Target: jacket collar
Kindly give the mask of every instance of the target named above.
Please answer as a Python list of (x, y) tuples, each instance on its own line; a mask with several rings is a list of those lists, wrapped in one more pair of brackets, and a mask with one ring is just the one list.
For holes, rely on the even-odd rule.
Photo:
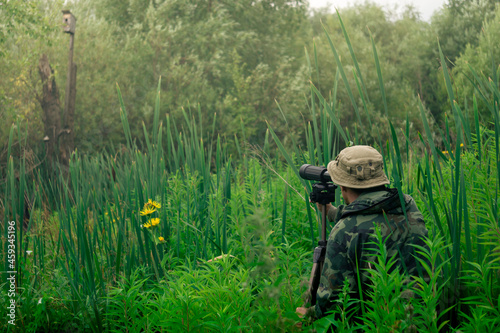
[(398, 190), (394, 188), (389, 188), (384, 190), (368, 191), (363, 192), (358, 198), (348, 205), (344, 207), (341, 217), (342, 219), (350, 215), (355, 214), (369, 215), (370, 214), (379, 214), (383, 212), (388, 212), (396, 209), (402, 213), (401, 204), (398, 193)]

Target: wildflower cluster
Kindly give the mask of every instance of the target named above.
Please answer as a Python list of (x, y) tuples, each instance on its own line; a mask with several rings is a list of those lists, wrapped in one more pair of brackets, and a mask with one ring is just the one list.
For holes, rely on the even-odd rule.
[[(448, 151), (446, 150), (441, 152), (444, 154), (442, 155), (445, 155), (447, 157), (451, 156), (450, 155)], [(461, 149), (462, 147), (463, 149), (464, 145), (462, 142), (460, 145)]]
[(154, 240), (155, 244), (161, 243), (165, 241), (163, 237), (157, 235), (157, 231), (155, 227), (159, 225), (161, 221), (159, 217), (153, 217), (154, 214), (158, 215), (158, 210), (161, 209), (161, 204), (156, 201), (149, 199), (144, 205), (143, 209), (140, 211), (140, 215), (146, 218), (148, 220), (140, 226), (145, 229), (150, 233)]

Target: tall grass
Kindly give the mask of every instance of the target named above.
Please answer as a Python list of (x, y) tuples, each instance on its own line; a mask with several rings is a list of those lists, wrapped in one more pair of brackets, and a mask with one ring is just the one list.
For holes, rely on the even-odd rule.
[[(453, 94), (453, 84), (441, 52), (443, 74), (450, 99), (451, 119), (447, 119), (442, 148), (432, 141), (434, 128), (430, 128), (424, 104), (420, 104), (424, 133), (410, 133), (409, 123), (403, 130), (389, 124), (390, 137), (384, 139), (376, 127), (375, 134), (367, 131), (373, 128), (366, 85), (347, 32), (339, 15), (339, 22), (354, 65), (352, 73), (346, 71), (325, 26), (325, 31), (337, 68), (333, 93), (325, 98), (313, 84), (307, 97), (311, 122), (304, 124), (304, 140), (291, 136), (292, 148), (286, 150), (270, 124), (261, 149), (246, 147), (244, 133), (234, 139), (237, 154), (231, 155), (227, 141), (216, 132), (216, 119), (210, 129), (201, 128), (202, 106), (184, 109), (184, 121), (178, 124), (168, 115), (161, 117), (159, 81), (151, 129), (144, 127), (143, 139), (132, 138), (123, 96), (117, 87), (126, 145), (91, 157), (74, 152), (67, 170), (42, 168), (30, 172), (24, 147), (27, 131), (18, 124), (10, 133), (6, 178), (0, 189), (3, 196), (2, 259), (7, 257), (7, 221), (16, 220), (17, 327), (0, 326), (11, 331), (63, 330), (100, 331), (138, 330), (165, 331), (172, 329), (199, 331), (298, 331), (295, 307), (300, 305), (310, 267), (309, 251), (316, 245), (320, 219), (306, 198), (312, 186), (298, 176), (298, 166), (304, 163), (326, 165), (343, 147), (351, 144), (372, 143), (382, 152), (387, 175), (398, 190), (413, 195), (424, 214), (431, 234), (427, 255), (431, 262), (431, 281), (417, 281), (424, 305), (412, 304), (413, 315), (398, 293), (389, 292), (402, 283), (396, 275), (384, 276), (387, 265), (382, 242), (379, 248), (377, 270), (373, 272), (374, 302), (364, 304), (369, 323), (351, 324), (352, 312), (342, 312), (340, 321), (333, 322), (339, 331), (352, 331), (357, 328), (371, 329), (370, 322), (401, 330), (395, 323), (402, 320), (408, 328), (435, 331), (460, 327), (463, 331), (473, 331), (474, 326), (499, 328), (500, 230), (498, 213), (500, 137), (498, 73), (492, 72), (491, 80), (471, 70), (471, 82), (476, 90), (472, 109), (460, 108)], [(337, 98), (338, 84), (345, 85), (358, 122), (352, 134), (342, 123)], [(153, 229), (142, 227), (148, 220), (140, 212), (150, 199), (162, 204), (156, 213), (161, 222)], [(372, 37), (374, 62), (385, 112), (389, 118), (382, 72), (375, 42)], [(493, 124), (480, 124), (477, 99), (481, 99), (492, 114)], [(359, 301), (351, 299), (344, 293), (340, 308), (346, 310)], [(399, 309), (392, 314), (379, 310), (385, 302), (393, 302)], [(320, 70), (315, 47), (313, 63), (308, 59), (311, 73)], [(332, 317), (327, 317), (315, 327), (320, 331), (332, 323)], [(352, 75), (356, 86), (351, 88), (347, 75)], [(5, 310), (6, 300), (0, 297), (0, 307)], [(207, 261), (220, 255), (221, 261)], [(3, 262), (3, 270), (8, 270), (8, 262)]]
[[(408, 121), (405, 129), (397, 129), (389, 121), (390, 135), (385, 146), (376, 127), (376, 136), (366, 130), (373, 128), (365, 100), (370, 99), (351, 43), (341, 18), (338, 13), (339, 24), (343, 32), (354, 66), (352, 74), (369, 124), (362, 122), (359, 107), (336, 48), (325, 27), (325, 34), (337, 66), (337, 72), (334, 94), (328, 97), (324, 96), (311, 84), (310, 110), (314, 121), (305, 128), (306, 147), (293, 147), (297, 154), (292, 158), (280, 143), (280, 139), (275, 134), (273, 137), (284, 158), (291, 164), (311, 163), (325, 166), (338, 152), (341, 147), (369, 142), (375, 145), (384, 157), (385, 170), (393, 186), (399, 190), (401, 201), (404, 207), (403, 193), (408, 193), (416, 197), (420, 203), (433, 239), (442, 237), (449, 246), (441, 249), (442, 256), (432, 257), (442, 273), (434, 281), (442, 296), (436, 312), (442, 314), (440, 325), (459, 326), (464, 314), (475, 320), (481, 315), (495, 317), (500, 306), (498, 302), (499, 287), (491, 285), (492, 281), (500, 282), (498, 274), (494, 277), (493, 269), (500, 273), (499, 261), (500, 225), (498, 217), (499, 207), (500, 133), (498, 72), (494, 69), (490, 77), (481, 76), (471, 68), (471, 82), (476, 92), (472, 109), (461, 109), (455, 99), (452, 82), (443, 53), (438, 45), (444, 80), (450, 102), (452, 119), (447, 119), (445, 133), (441, 133), (444, 147), (438, 147), (433, 140), (435, 129), (430, 128), (425, 107), (420, 101), (421, 118), (426, 135), (418, 134), (420, 141), (411, 141)], [(358, 130), (353, 137), (345, 131), (339, 114), (335, 111), (337, 83), (340, 74), (357, 119), (355, 126)], [(381, 68), (375, 42), (371, 37), (374, 61), (386, 117), (390, 120)], [(491, 113), (494, 121), (492, 125), (480, 124), (476, 99), (480, 97)], [(483, 297), (470, 296), (480, 289)], [(469, 115), (473, 115), (474, 123), (469, 123)], [(477, 287), (483, 279), (489, 281)], [(295, 175), (299, 177), (297, 170), (293, 168)], [(487, 276), (482, 275), (484, 270), (488, 271)], [(493, 320), (495, 328), (499, 321)], [(321, 129), (317, 124), (317, 118), (321, 124)], [(485, 307), (479, 304), (490, 303)]]
[[(144, 125), (144, 137), (141, 142), (131, 137), (127, 114), (119, 87), (117, 91), (121, 107), (120, 114), (126, 139), (126, 146), (118, 147), (115, 152), (97, 154), (91, 157), (75, 152), (71, 157), (68, 170), (59, 170), (27, 174), (22, 151), (18, 153), (19, 162), (10, 157), (6, 185), (1, 189), (6, 200), (2, 231), (7, 232), (6, 221), (17, 221), (18, 292), (18, 318), (32, 320), (38, 306), (36, 300), (68, 309), (74, 316), (73, 321), (86, 330), (103, 331), (109, 328), (109, 317), (105, 316), (107, 295), (122, 281), (127, 281), (135, 276), (138, 269), (143, 269), (149, 281), (163, 281), (171, 277), (171, 272), (181, 266), (191, 270), (196, 269), (201, 262), (230, 252), (247, 263), (245, 257), (254, 250), (244, 249), (255, 242), (237, 234), (243, 223), (259, 209), (264, 209), (263, 221), (269, 219), (270, 227), (262, 230), (272, 231), (274, 237), (266, 237), (284, 246), (297, 235), (297, 227), (304, 218), (287, 212), (294, 204), (289, 201), (288, 186), (270, 180), (276, 175), (268, 169), (264, 170), (258, 161), (263, 160), (279, 174), (286, 174), (281, 163), (268, 157), (270, 144), (265, 145), (262, 152), (250, 152), (240, 146), (239, 167), (235, 167), (233, 157), (229, 155), (226, 142), (212, 129), (209, 142), (202, 140), (203, 130), (200, 126), (201, 108), (184, 110), (184, 124), (175, 124), (167, 114), (165, 128), (161, 120), (159, 107), (160, 88), (157, 93), (152, 132)], [(154, 235), (141, 226), (147, 221), (140, 213), (148, 199), (158, 201), (162, 206), (157, 213), (161, 223), (156, 227)], [(42, 289), (50, 289), (52, 293), (68, 293), (65, 298), (46, 298)], [(66, 281), (63, 291), (46, 281), (51, 278)], [(257, 264), (269, 256), (270, 247), (253, 259)], [(46, 327), (58, 327), (54, 320), (39, 322)], [(31, 214), (25, 215), (25, 197), (29, 198)], [(2, 238), (2, 257), (6, 252), (7, 242)], [(19, 322), (18, 329), (27, 329), (28, 322)], [(21, 141), (25, 134), (18, 126), (17, 133)], [(26, 250), (33, 251), (33, 259), (27, 257)], [(287, 179), (296, 187), (297, 179)], [(16, 131), (12, 127), (10, 144)], [(9, 157), (14, 155), (9, 144)]]

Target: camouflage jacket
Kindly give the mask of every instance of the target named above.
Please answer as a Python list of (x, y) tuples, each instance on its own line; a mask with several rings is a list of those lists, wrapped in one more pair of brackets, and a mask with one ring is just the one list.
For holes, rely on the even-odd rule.
[[(329, 235), (325, 260), (317, 293), (317, 299), (315, 307), (315, 314), (317, 318), (325, 316), (335, 305), (339, 295), (342, 291), (345, 279), (349, 281), (350, 296), (359, 299), (359, 289), (366, 291), (369, 275), (367, 271), (374, 259), (373, 249), (377, 249), (375, 230), (375, 225), (379, 226), (386, 245), (388, 257), (396, 256), (396, 263), (393, 267), (400, 270), (401, 274), (416, 275), (418, 262), (415, 258), (414, 247), (409, 244), (424, 246), (423, 237), (428, 235), (422, 214), (418, 209), (412, 197), (408, 195), (404, 195), (406, 213), (408, 220), (405, 219), (399, 195), (397, 189), (388, 189), (370, 192), (364, 192), (353, 202), (346, 206), (340, 205), (336, 212), (335, 221), (337, 222)], [(360, 289), (358, 285), (358, 274), (362, 285)]]

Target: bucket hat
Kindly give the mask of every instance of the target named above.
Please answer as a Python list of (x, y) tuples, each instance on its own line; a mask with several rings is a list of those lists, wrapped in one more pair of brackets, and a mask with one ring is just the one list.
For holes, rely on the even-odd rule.
[(336, 158), (328, 164), (327, 169), (332, 180), (335, 184), (356, 189), (362, 189), (375, 187), (388, 184), (390, 183), (383, 169), (383, 160), (382, 156), (377, 150), (369, 146), (359, 145), (346, 148), (341, 151)]

